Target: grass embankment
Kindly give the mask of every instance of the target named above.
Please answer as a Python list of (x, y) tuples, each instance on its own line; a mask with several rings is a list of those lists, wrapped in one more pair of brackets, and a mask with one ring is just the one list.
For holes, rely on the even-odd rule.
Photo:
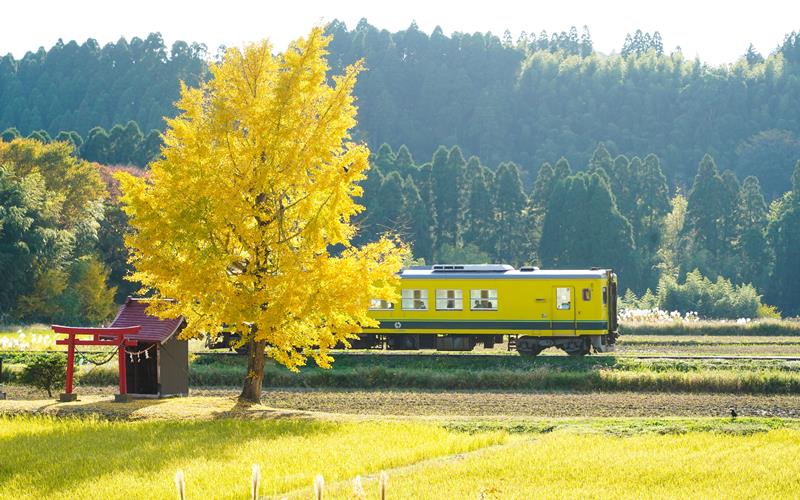
[[(424, 354), (420, 355), (401, 355), (338, 353), (332, 369), (322, 369), (312, 366), (302, 368), (299, 373), (293, 373), (274, 363), (268, 363), (265, 372), (265, 387), (335, 388), (368, 388), (471, 390), (560, 391), (647, 391), (770, 394), (800, 394), (800, 362), (773, 360), (681, 360), (635, 359), (607, 356), (579, 358), (560, 357), (476, 356)], [(190, 366), (190, 382), (193, 387), (235, 387), (240, 385), (245, 373), (245, 358), (241, 356), (216, 356), (197, 354)], [(81, 385), (115, 385), (117, 380), (116, 369), (110, 365), (91, 369), (80, 380)], [(4, 371), (8, 381), (15, 382), (21, 371), (22, 365), (9, 365)]]
[(390, 498), (467, 498), (598, 497), (793, 497), (800, 486), (800, 462), (795, 460), (800, 438), (794, 422), (777, 419), (749, 419), (733, 422), (723, 419), (684, 420), (678, 419), (593, 420), (513, 422), (446, 422), (350, 420), (258, 420), (221, 418), (209, 421), (185, 420), (125, 422), (88, 419), (38, 417), (0, 418), (0, 456), (4, 456), (0, 478), (0, 498), (168, 498), (174, 496), (173, 476), (178, 469), (185, 471), (188, 497), (247, 498), (251, 463), (261, 464), (262, 495), (309, 498), (314, 475), (323, 474), (326, 482), (326, 498), (352, 498), (352, 477), (362, 474), (367, 498), (378, 498), (377, 471), (388, 471)]
[(800, 337), (800, 320), (769, 320), (765, 319), (744, 323), (738, 323), (731, 321), (715, 321), (711, 320), (691, 321), (680, 321), (661, 323), (637, 322), (622, 322), (619, 329), (621, 336), (638, 335), (667, 336), (737, 336), (746, 337), (755, 336), (778, 337)]
[(630, 335), (620, 338), (617, 342), (617, 349), (615, 354), (621, 356), (629, 355), (666, 356), (763, 356), (800, 357), (800, 337), (771, 337), (759, 336), (747, 337), (725, 336), (680, 336)]
[[(752, 393), (800, 393), (800, 363), (772, 361), (654, 360), (638, 360), (609, 357), (568, 358), (564, 357), (527, 358), (510, 356), (384, 355), (339, 354), (333, 368), (325, 370), (310, 366), (295, 374), (271, 363), (266, 370), (265, 385), (273, 387), (405, 388), (442, 389), (454, 390), (491, 389), (541, 391), (654, 391)], [(205, 386), (238, 385), (244, 374), (244, 359), (237, 357), (214, 358), (198, 356), (192, 367), (194, 384)]]

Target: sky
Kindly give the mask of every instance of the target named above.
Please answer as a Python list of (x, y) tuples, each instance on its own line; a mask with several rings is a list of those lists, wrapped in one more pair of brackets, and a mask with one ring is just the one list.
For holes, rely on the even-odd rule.
[(471, 1), (415, 0), (392, 1), (298, 0), (271, 1), (137, 0), (126, 2), (87, 0), (38, 0), (34, 2), (5, 2), (0, 9), (0, 54), (12, 53), (17, 59), (41, 46), (49, 49), (58, 39), (83, 41), (92, 37), (102, 44), (135, 36), (143, 38), (151, 32), (159, 31), (168, 45), (177, 40), (204, 42), (212, 55), (219, 45), (234, 46), (268, 37), (280, 51), (292, 40), (307, 33), (313, 25), (340, 19), (352, 29), (362, 17), (378, 28), (393, 31), (405, 29), (415, 20), (421, 30), (429, 33), (439, 24), (447, 35), (453, 32), (491, 32), (500, 36), (508, 28), (515, 38), (520, 32), (565, 31), (571, 26), (588, 25), (596, 50), (606, 53), (620, 50), (626, 34), (638, 29), (661, 32), (666, 52), (680, 46), (685, 56), (717, 65), (733, 62), (745, 52), (751, 42), (764, 56), (776, 48), (788, 32), (800, 30), (800, 2), (795, 0), (726, 1), (686, 0), (551, 1), (547, 2), (494, 0)]

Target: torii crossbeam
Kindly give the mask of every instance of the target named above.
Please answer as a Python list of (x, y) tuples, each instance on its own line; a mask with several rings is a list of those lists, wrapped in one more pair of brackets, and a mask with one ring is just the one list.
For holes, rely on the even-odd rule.
[[(118, 401), (127, 401), (127, 391), (125, 357), (125, 347), (137, 346), (138, 341), (127, 338), (134, 335), (141, 331), (141, 326), (100, 328), (82, 327), (73, 327), (58, 325), (51, 325), (52, 330), (56, 333), (68, 335), (66, 338), (57, 340), (56, 345), (67, 345), (67, 372), (65, 393), (60, 395), (60, 401), (64, 402), (77, 400), (77, 395), (73, 393), (74, 367), (75, 346), (86, 346), (90, 345), (118, 347), (119, 375), (119, 394), (114, 398)], [(91, 338), (82, 339), (78, 336), (87, 336)]]

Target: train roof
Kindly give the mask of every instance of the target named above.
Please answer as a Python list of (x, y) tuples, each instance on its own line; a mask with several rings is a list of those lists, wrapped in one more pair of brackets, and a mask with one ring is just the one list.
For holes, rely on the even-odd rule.
[(606, 278), (610, 270), (606, 269), (570, 270), (543, 270), (536, 267), (524, 267), (516, 269), (509, 265), (501, 264), (482, 264), (480, 265), (450, 265), (416, 266), (402, 270), (400, 274), (403, 279), (599, 279)]

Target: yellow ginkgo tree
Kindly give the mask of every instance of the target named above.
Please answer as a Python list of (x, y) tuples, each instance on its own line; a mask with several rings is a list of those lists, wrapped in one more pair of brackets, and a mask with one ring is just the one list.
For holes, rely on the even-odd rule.
[(350, 245), (356, 229), (349, 220), (362, 209), (352, 198), (362, 195), (358, 182), (365, 178), (369, 152), (366, 146), (353, 143), (349, 131), (357, 124), (353, 89), (362, 66), (359, 61), (329, 80), (326, 48), (331, 38), (317, 27), (305, 38), (294, 41), (283, 54), (275, 54), (267, 41), (227, 51), (222, 61), (210, 68), (211, 78), (197, 88), (182, 88), (177, 117), (169, 120), (164, 139), (163, 158), (153, 163), (146, 179), (119, 173), (125, 210), (133, 230), (126, 240), (135, 269), (132, 278), (154, 297), (175, 300), (154, 302), (151, 311), (163, 317), (183, 315), (188, 321), (183, 337), (210, 335), (235, 328), (248, 344), (248, 369), (240, 399), (259, 401), (266, 355), (293, 370), (312, 356), (321, 367), (331, 366), (330, 348), (376, 323), (366, 315), (371, 298), (396, 299), (397, 274), (408, 251), (405, 245), (390, 236), (359, 248)]

